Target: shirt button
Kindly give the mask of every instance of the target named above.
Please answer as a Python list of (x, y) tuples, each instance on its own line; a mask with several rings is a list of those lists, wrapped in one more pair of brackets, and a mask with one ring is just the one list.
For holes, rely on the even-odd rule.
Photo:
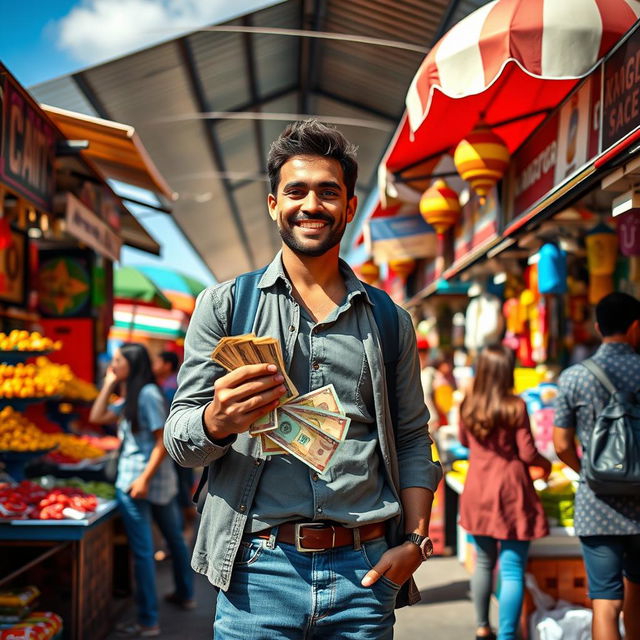
[(289, 327), (289, 331), (292, 332), (296, 331), (295, 330), (295, 326), (294, 325), (290, 325)]
[(317, 473), (314, 473), (312, 477), (312, 479), (314, 482), (318, 480), (319, 477)]
[(312, 369), (314, 370), (318, 370), (320, 368), (320, 364), (316, 361), (313, 361), (312, 364)]
[(242, 514), (243, 513), (246, 511), (246, 505), (240, 505), (239, 510)]
[(322, 507), (317, 507), (316, 511), (318, 512), (316, 513), (322, 513), (323, 511)]
[(262, 460), (260, 459), (256, 459), (255, 461), (255, 465), (258, 466), (260, 466), (262, 462)]

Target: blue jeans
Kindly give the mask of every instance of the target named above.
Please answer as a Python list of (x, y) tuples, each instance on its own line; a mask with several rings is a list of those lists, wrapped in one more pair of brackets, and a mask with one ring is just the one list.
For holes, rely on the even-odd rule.
[(514, 640), (516, 636), (524, 595), (524, 575), (530, 541), (500, 540), (486, 536), (473, 536), (477, 554), (477, 565), (471, 580), (471, 589), (475, 607), (478, 626), (489, 626), (489, 606), (492, 587), (492, 575), (498, 556), (498, 545), (500, 546), (499, 557), (500, 590), (498, 599), (499, 609), (499, 617), (498, 640)]
[(184, 599), (191, 599), (193, 595), (193, 572), (190, 566), (188, 551), (182, 535), (180, 512), (175, 498), (165, 505), (157, 505), (143, 499), (133, 499), (129, 494), (117, 489), (116, 496), (134, 559), (134, 570), (136, 585), (135, 596), (138, 613), (138, 623), (147, 626), (157, 625), (158, 619), (158, 610), (155, 571), (154, 549), (152, 531), (152, 520), (156, 522), (170, 549), (176, 595)]
[(399, 586), (384, 577), (370, 587), (362, 587), (360, 581), (389, 547), (383, 538), (363, 543), (360, 550), (347, 546), (321, 552), (307, 553), (298, 552), (295, 546), (277, 542), (272, 549), (267, 540), (251, 537), (243, 540), (235, 562), (229, 591), (219, 591), (214, 628), (214, 640), (322, 640), (385, 640), (393, 638), (394, 608)]

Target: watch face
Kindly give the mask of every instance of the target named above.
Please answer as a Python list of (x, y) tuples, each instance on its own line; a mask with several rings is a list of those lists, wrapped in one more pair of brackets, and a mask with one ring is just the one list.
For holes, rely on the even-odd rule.
[(433, 543), (429, 537), (425, 537), (420, 546), (421, 552), (422, 552), (423, 560), (429, 559), (433, 554)]

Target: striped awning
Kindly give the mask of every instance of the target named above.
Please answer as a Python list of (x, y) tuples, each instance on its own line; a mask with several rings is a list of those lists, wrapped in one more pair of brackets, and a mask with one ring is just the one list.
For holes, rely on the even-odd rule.
[(421, 65), (411, 84), (406, 100), (410, 129), (416, 132), (428, 115), (436, 91), (452, 98), (460, 98), (484, 92), (499, 81), (510, 61), (531, 77), (556, 80), (577, 79), (585, 76), (635, 22), (640, 14), (640, 3), (635, 0), (494, 0), (474, 12), (454, 26), (431, 50)]
[(181, 310), (169, 310), (146, 306), (133, 304), (115, 303), (113, 312), (114, 322), (110, 332), (110, 338), (130, 341), (140, 336), (168, 340), (175, 340), (185, 337), (189, 317)]

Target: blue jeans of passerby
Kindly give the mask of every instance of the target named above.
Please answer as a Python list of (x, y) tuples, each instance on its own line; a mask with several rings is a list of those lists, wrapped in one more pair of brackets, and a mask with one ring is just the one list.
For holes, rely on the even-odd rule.
[(229, 591), (219, 591), (214, 628), (214, 640), (320, 640), (386, 640), (392, 638), (394, 620), (394, 605), (399, 586), (384, 577), (370, 587), (362, 587), (360, 581), (389, 547), (383, 538), (363, 543), (360, 550), (348, 545), (321, 552), (303, 553), (296, 550), (295, 546), (278, 542), (272, 545), (259, 537), (244, 538), (235, 562)]
[(524, 595), (524, 575), (530, 541), (500, 540), (486, 536), (473, 536), (477, 554), (477, 563), (471, 582), (472, 595), (476, 611), (477, 623), (478, 627), (489, 626), (489, 606), (492, 589), (493, 570), (499, 558), (500, 587), (498, 600), (499, 610), (498, 640), (511, 640), (516, 638)]
[(144, 499), (133, 499), (129, 494), (117, 489), (116, 496), (127, 534), (134, 561), (134, 570), (136, 585), (135, 596), (138, 613), (138, 623), (145, 626), (155, 626), (158, 621), (158, 604), (157, 599), (152, 521), (156, 522), (170, 549), (176, 595), (184, 600), (193, 598), (193, 574), (189, 560), (189, 554), (182, 535), (180, 512), (175, 498), (165, 505), (153, 504)]

